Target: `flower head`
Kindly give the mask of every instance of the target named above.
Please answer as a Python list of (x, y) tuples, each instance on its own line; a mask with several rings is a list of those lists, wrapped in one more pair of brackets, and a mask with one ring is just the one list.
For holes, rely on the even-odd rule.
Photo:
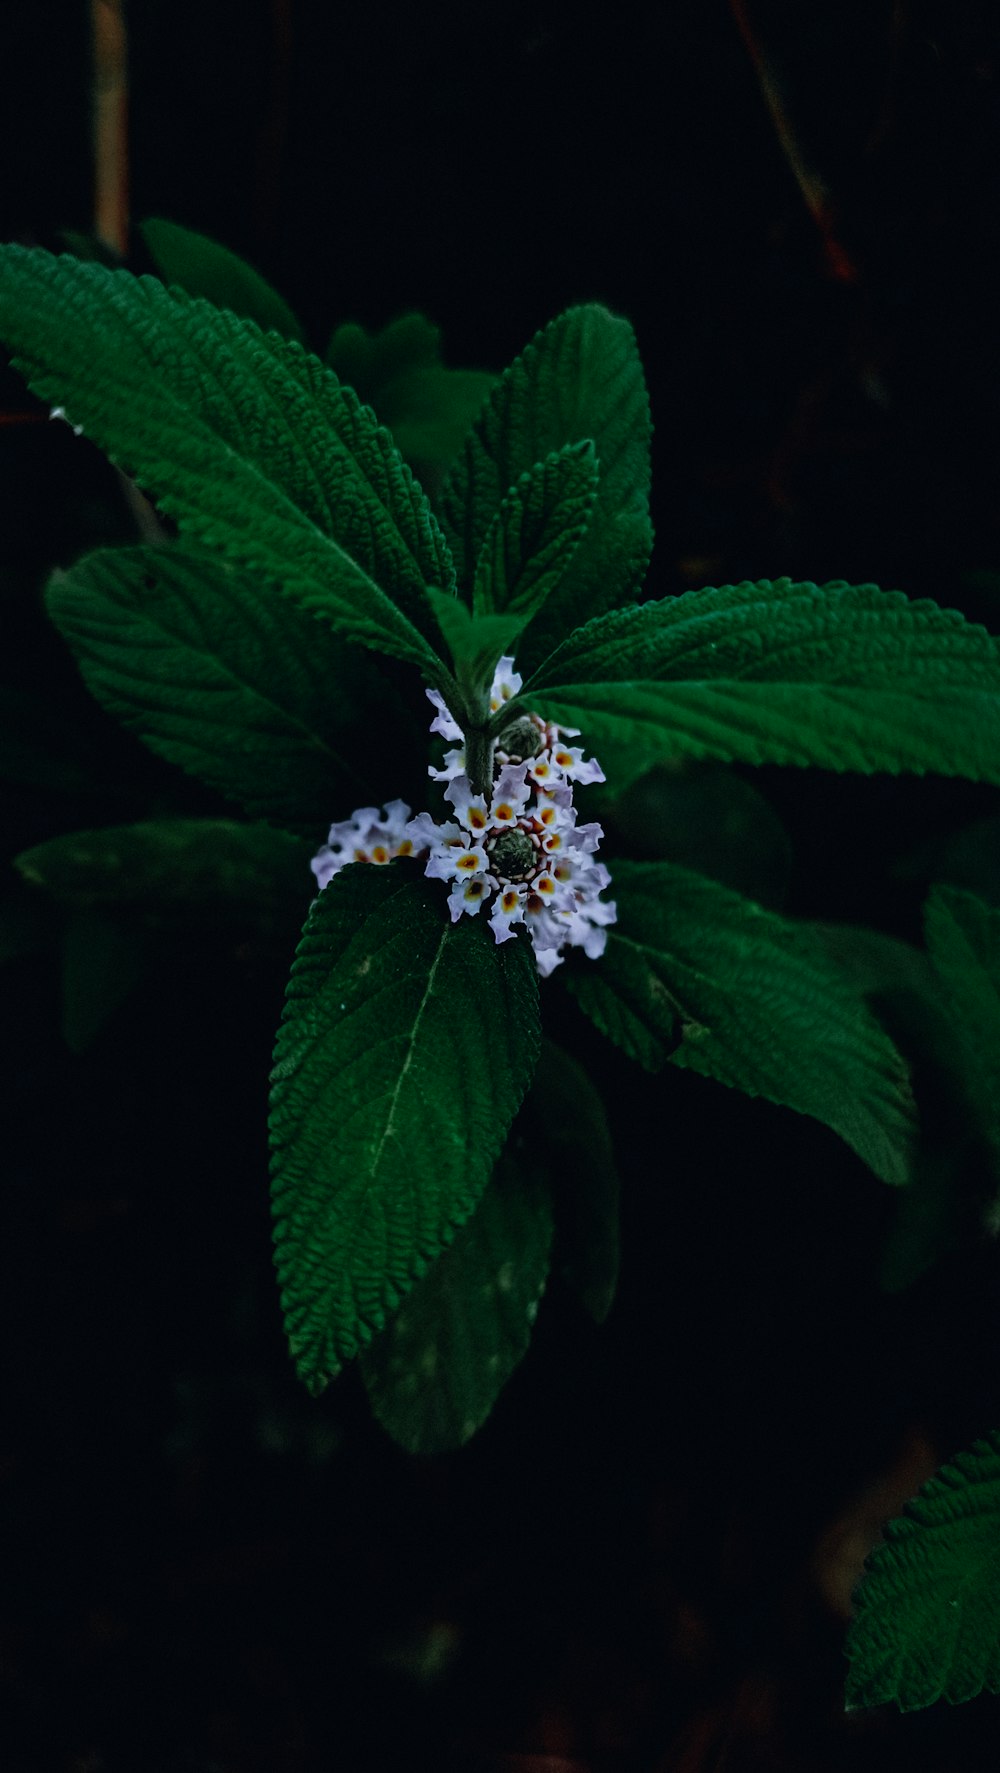
[[(430, 730), (452, 744), (441, 767), (428, 773), (443, 784), (452, 817), (437, 821), (425, 810), (413, 817), (402, 800), (360, 809), (332, 830), (311, 865), (321, 888), (346, 864), (356, 860), (383, 863), (405, 854), (424, 859), (426, 876), (444, 881), (449, 887), (447, 903), (453, 923), (489, 905), (489, 927), (498, 945), (513, 938), (519, 925), (527, 928), (539, 972), (546, 977), (563, 961), (565, 949), (579, 946), (590, 959), (602, 954), (617, 908), (599, 896), (610, 883), (608, 869), (594, 858), (604, 832), (597, 822), (578, 826), (572, 787), (606, 779), (598, 763), (566, 741), (579, 733), (533, 714), (518, 716), (500, 734), (495, 753), (494, 778), (487, 793), (473, 793), (465, 767), (464, 734), (438, 690), (426, 690), (435, 711)], [(489, 699), (493, 713), (518, 694), (522, 681), (509, 656), (498, 662)]]

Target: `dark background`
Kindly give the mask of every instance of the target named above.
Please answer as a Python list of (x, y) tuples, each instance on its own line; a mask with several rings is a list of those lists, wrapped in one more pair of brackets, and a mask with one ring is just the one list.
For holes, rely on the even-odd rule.
[[(938, 1459), (995, 1423), (996, 1261), (962, 1221), (934, 1267), (901, 1293), (878, 1285), (896, 1205), (830, 1134), (794, 1116), (673, 1071), (651, 1089), (551, 991), (552, 1023), (606, 1088), (622, 1156), (624, 1255), (620, 1302), (600, 1332), (554, 1284), (530, 1355), (485, 1430), (457, 1457), (411, 1461), (374, 1426), (353, 1373), (314, 1403), (290, 1375), (271, 1275), (265, 1144), (266, 1074), (297, 918), (263, 935), (195, 928), (142, 936), (100, 922), (69, 926), (10, 877), (3, 891), (7, 1198), (0, 1258), (10, 1372), (0, 1438), (4, 1578), (0, 1655), (8, 1766), (30, 1773), (303, 1773), (331, 1769), (588, 1767), (600, 1771), (981, 1767), (998, 1748), (995, 1700), (914, 1715), (842, 1716), (845, 1599), (867, 1544)], [(373, 327), (416, 307), (442, 326), (448, 363), (498, 369), (570, 302), (598, 298), (634, 322), (655, 416), (653, 595), (755, 575), (876, 580), (997, 625), (999, 335), (996, 324), (1000, 34), (989, 4), (615, 4), (334, 8), (307, 0), (146, 0), (129, 9), (130, 207), (205, 231), (252, 259), (299, 312), (316, 349), (345, 318)], [(46, 573), (100, 542), (134, 534), (119, 482), (86, 444), (45, 420), (9, 374), (0, 411), (2, 680), (11, 854), (59, 831), (220, 804), (148, 756), (89, 703), (39, 604)], [(995, 793), (959, 783), (844, 779), (765, 770), (754, 778), (787, 831), (786, 909), (917, 936), (924, 879), (900, 876), (898, 857), (998, 808)], [(0, 235), (51, 245), (94, 224), (89, 10), (38, 3), (0, 18)], [(955, 1104), (933, 1079), (926, 1109), (931, 1138), (954, 1142)], [(117, 1007), (79, 970), (103, 943), (123, 1000)]]

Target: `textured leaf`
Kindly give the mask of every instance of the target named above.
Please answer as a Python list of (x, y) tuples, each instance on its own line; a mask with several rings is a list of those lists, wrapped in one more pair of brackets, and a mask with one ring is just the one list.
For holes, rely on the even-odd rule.
[(668, 863), (618, 862), (611, 883), (619, 917), (599, 965), (567, 973), (566, 983), (602, 1031), (648, 1069), (656, 1070), (668, 1059), (733, 1087), (809, 1115), (834, 1129), (884, 1181), (905, 1183), (915, 1122), (907, 1071), (898, 1051), (821, 942), (804, 929), (706, 878)]
[(201, 297), (244, 318), (251, 319), (264, 330), (273, 329), (286, 338), (303, 342), (302, 328), (290, 307), (261, 275), (233, 251), (206, 236), (164, 218), (154, 217), (139, 223), (139, 230), (159, 275), (165, 284), (179, 286), (191, 296)]
[(456, 457), (473, 422), (498, 377), (488, 371), (447, 368), (441, 361), (441, 330), (417, 312), (398, 317), (378, 333), (371, 335), (353, 322), (338, 326), (328, 346), (327, 360), (342, 381), (348, 382), (390, 430), (403, 457), (412, 465), (425, 488), (433, 494), (439, 490), (445, 471)]
[(276, 1258), (288, 1340), (301, 1377), (316, 1392), (370, 1339), (468, 1218), (479, 1200), (535, 1066), (539, 1043), (537, 979), (529, 943), (518, 939), (496, 949), (485, 920), (449, 923), (438, 884), (414, 876), (414, 865), (399, 861), (381, 869), (356, 863), (341, 871), (313, 904), (296, 957), (275, 1049), (271, 1121)]
[(600, 474), (592, 443), (586, 440), (552, 453), (521, 477), (505, 497), (490, 526), (475, 568), (471, 605), (476, 616), (508, 611), (530, 621), (567, 573), (591, 519)]
[(131, 824), (79, 831), (46, 840), (14, 858), (23, 880), (46, 891), (57, 902), (73, 906), (128, 908), (155, 917), (220, 915), (236, 925), (268, 917), (286, 905), (307, 896), (312, 884), (309, 847), (283, 831), (224, 819), (165, 817)]
[(647, 568), (653, 543), (648, 510), (651, 426), (642, 369), (631, 325), (596, 303), (570, 309), (540, 331), (494, 387), (443, 487), (439, 510), (463, 587), (471, 587), (477, 562), (493, 520), (510, 488), (553, 451), (592, 438), (601, 470), (594, 515), (569, 570), (524, 637), (517, 661), (522, 672), (539, 661), (582, 621), (635, 596)]
[(977, 1117), (988, 1140), (996, 1164), (1000, 1166), (1000, 910), (983, 902), (972, 893), (956, 887), (938, 885), (932, 889), (925, 907), (925, 932), (929, 956), (947, 992), (967, 1086), (978, 1112)]
[(894, 1702), (904, 1711), (925, 1707), (943, 1698), (953, 1704), (969, 1700), (984, 1690), (1000, 1693), (1000, 1433), (994, 1432), (941, 1468), (900, 1516), (887, 1524), (884, 1540), (868, 1558), (845, 1646), (851, 1664), (846, 1687), (849, 1709)]
[(411, 740), (373, 662), (320, 627), (303, 611), (260, 589), (253, 576), (213, 557), (172, 546), (98, 550), (52, 580), (47, 592), (47, 608), (73, 651), (90, 692), (159, 754), (209, 784), (250, 813), (311, 836), (328, 824), (344, 800), (357, 804), (372, 792), (371, 749), (359, 743), (359, 724), (375, 705), (384, 708), (388, 730)]
[(836, 770), (937, 772), (1000, 782), (1000, 643), (958, 613), (867, 585), (793, 583), (788, 579), (709, 589), (610, 613), (588, 624), (547, 661), (524, 691), (532, 707), (565, 724), (579, 726), (619, 790), (653, 765), (681, 757), (814, 766)]
[(556, 1043), (543, 1038), (540, 1059), (524, 1113), (533, 1147), (545, 1153), (557, 1216), (556, 1268), (598, 1324), (606, 1320), (616, 1292), (619, 1264), (619, 1182), (609, 1126), (603, 1100), (581, 1064)]
[(425, 581), (449, 588), (453, 580), (449, 554), (422, 492), (385, 433), (348, 388), (299, 345), (154, 280), (17, 245), (0, 249), (0, 335), (11, 347), (14, 363), (40, 397), (53, 402), (175, 519), (183, 533), (248, 569), (356, 642), (408, 659), (438, 682), (437, 657), (425, 636), (436, 632), (424, 591)]
[(525, 1161), (524, 1152), (502, 1156), (475, 1212), (404, 1300), (403, 1305), (360, 1357), (363, 1377), (376, 1417), (397, 1442), (411, 1453), (439, 1454), (462, 1446), (487, 1419), (499, 1394), (524, 1355), (547, 1277), (553, 1229), (551, 1199), (537, 1166)]

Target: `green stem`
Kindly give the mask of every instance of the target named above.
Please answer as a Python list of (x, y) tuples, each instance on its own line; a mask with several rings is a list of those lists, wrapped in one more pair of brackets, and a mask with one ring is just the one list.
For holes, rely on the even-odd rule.
[(466, 771), (472, 792), (483, 796), (488, 802), (492, 791), (493, 779), (493, 761), (495, 740), (486, 721), (480, 724), (468, 723), (465, 733), (465, 747)]

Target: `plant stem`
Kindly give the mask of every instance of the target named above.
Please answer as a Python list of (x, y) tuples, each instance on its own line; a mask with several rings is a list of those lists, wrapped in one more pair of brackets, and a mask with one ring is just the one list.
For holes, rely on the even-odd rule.
[(466, 727), (465, 736), (466, 773), (473, 793), (481, 795), (489, 802), (493, 783), (493, 772), (494, 738), (489, 729), (488, 717), (484, 722), (474, 724), (470, 722)]

